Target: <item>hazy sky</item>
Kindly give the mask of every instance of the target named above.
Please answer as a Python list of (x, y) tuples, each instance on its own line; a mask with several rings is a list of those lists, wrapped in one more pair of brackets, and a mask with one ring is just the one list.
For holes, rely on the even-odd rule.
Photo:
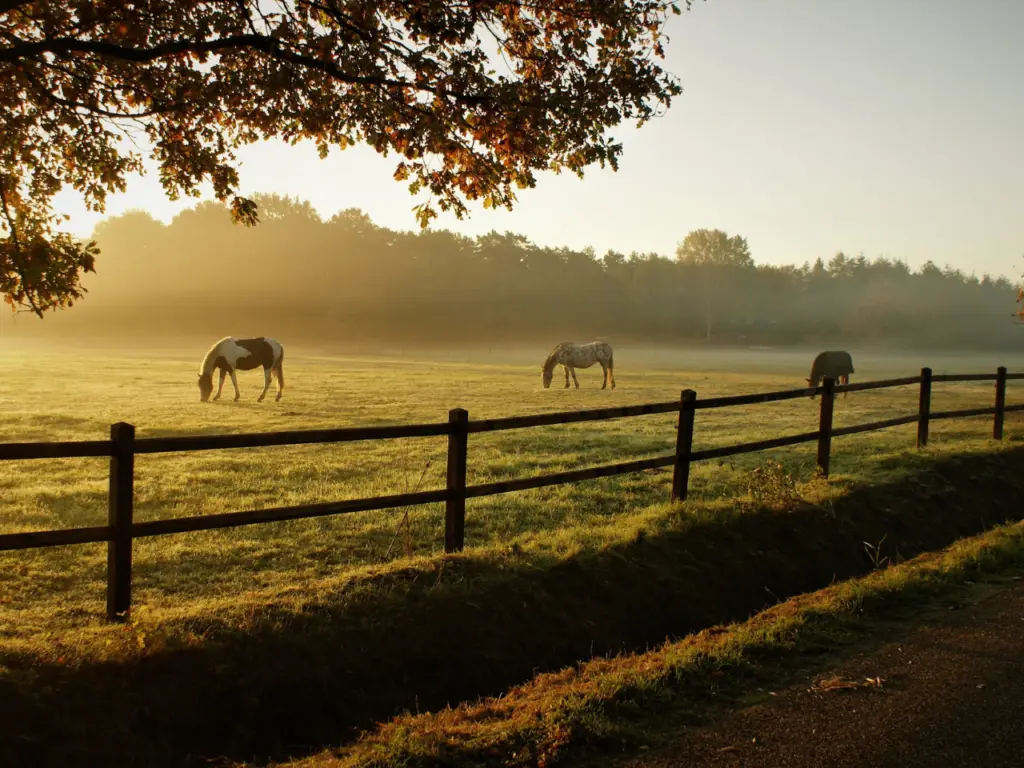
[[(619, 172), (592, 170), (586, 177), (543, 175), (534, 190), (523, 190), (514, 212), (474, 210), (471, 220), (442, 217), (438, 224), (472, 235), (495, 229), (521, 232), (539, 244), (670, 253), (691, 228), (714, 227), (747, 237), (756, 262), (798, 263), (841, 251), (898, 257), (916, 267), (927, 260), (1018, 279), (1024, 261), (1024, 0), (706, 0), (670, 22), (667, 67), (681, 79), (684, 90), (667, 115), (638, 131), (627, 125), (613, 132), (626, 146)], [(413, 199), (391, 176), (396, 161), (359, 146), (319, 161), (312, 146), (270, 143), (243, 151), (242, 183), (244, 192), (277, 192), (307, 198), (326, 218), (343, 208), (362, 207), (378, 225), (414, 229)], [(141, 207), (166, 221), (195, 200), (168, 202), (153, 174), (132, 180), (127, 193), (110, 199), (108, 214)], [(61, 195), (58, 208), (72, 215), (74, 232), (86, 235), (100, 217), (87, 213), (72, 195)]]

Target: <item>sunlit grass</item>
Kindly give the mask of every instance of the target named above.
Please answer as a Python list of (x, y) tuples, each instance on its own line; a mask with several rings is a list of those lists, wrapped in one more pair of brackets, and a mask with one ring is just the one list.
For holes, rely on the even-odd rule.
[[(616, 352), (618, 389), (601, 392), (599, 371), (581, 371), (581, 389), (541, 388), (538, 363), (516, 354), (504, 365), (491, 356), (484, 362), (346, 358), (288, 350), (285, 399), (256, 404), (262, 382), (259, 373), (240, 373), (241, 401), (199, 404), (194, 371), (199, 353), (164, 351), (154, 355), (47, 349), (34, 353), (0, 350), (1, 441), (102, 439), (116, 420), (135, 424), (138, 437), (446, 421), (449, 408), (465, 407), (474, 419), (675, 399), (683, 388), (694, 388), (700, 397), (802, 387), (805, 370), (798, 358), (780, 358), (761, 373), (739, 352), (731, 370), (708, 370), (708, 360), (683, 354)], [(241, 592), (262, 603), (299, 590), (314, 593), (328, 581), (407, 559), (438, 556), (443, 547), (443, 511), (438, 504), (410, 509), (367, 513), (142, 539), (135, 544), (135, 605), (184, 617), (229, 609)], [(148, 520), (371, 496), (443, 487), (446, 449), (444, 437), (413, 440), (217, 451), (138, 457), (136, 465), (136, 520)], [(477, 549), (514, 547), (542, 560), (606, 546), (623, 519), (668, 499), (670, 472), (658, 471), (469, 501), (466, 546)], [(475, 484), (664, 454), (674, 450), (675, 414), (477, 435), (470, 438), (468, 482)], [(61, 627), (90, 626), (102, 616), (106, 551), (102, 544), (0, 554), (0, 641)], [(107, 462), (99, 459), (5, 462), (0, 477), (0, 532), (102, 525), (106, 522)], [(698, 413), (694, 447), (708, 447), (815, 430), (818, 404), (804, 399)], [(914, 454), (914, 425), (835, 440), (831, 468), (836, 482), (875, 481), (905, 470), (902, 458)], [(691, 475), (691, 499), (712, 503), (745, 495), (750, 470), (770, 457), (782, 462), (798, 480), (809, 480), (814, 470), (813, 444), (697, 465)], [(916, 386), (842, 396), (836, 404), (836, 427), (915, 412)], [(991, 449), (989, 418), (933, 423), (933, 452)], [(935, 386), (933, 409), (985, 406), (992, 401), (992, 383)], [(899, 357), (859, 364), (855, 381), (917, 372)], [(977, 361), (965, 359), (960, 367), (947, 362), (944, 370), (985, 371)], [(1011, 440), (1022, 422), (1010, 417), (1006, 431)], [(409, 531), (399, 528), (407, 511)]]

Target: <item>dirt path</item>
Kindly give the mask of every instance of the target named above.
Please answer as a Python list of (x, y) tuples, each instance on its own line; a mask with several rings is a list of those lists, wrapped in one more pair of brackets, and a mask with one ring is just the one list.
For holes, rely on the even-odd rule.
[(787, 768), (858, 768), (955, 766), (966, 768), (998, 768), (1024, 765), (1024, 581), (948, 615), (874, 652), (856, 656), (803, 683), (769, 697), (767, 702), (736, 711), (711, 726), (683, 731), (654, 746), (640, 758), (620, 763), (624, 768), (666, 768), (670, 766), (783, 766)]

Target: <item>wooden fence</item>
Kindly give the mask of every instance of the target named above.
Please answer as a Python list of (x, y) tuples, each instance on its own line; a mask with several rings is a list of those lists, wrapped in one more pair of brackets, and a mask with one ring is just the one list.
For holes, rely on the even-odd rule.
[[(828, 476), (832, 438), (917, 422), (917, 446), (926, 445), (931, 420), (993, 415), (993, 439), (1002, 439), (1005, 412), (1024, 410), (1024, 404), (1006, 406), (1006, 381), (1024, 378), (1024, 373), (1009, 374), (1002, 366), (995, 374), (935, 375), (927, 367), (918, 376), (842, 385), (826, 378), (820, 387), (698, 400), (695, 390), (684, 390), (679, 401), (471, 421), (466, 409), (452, 409), (446, 423), (204, 436), (136, 438), (134, 425), (113, 423), (109, 440), (0, 444), (0, 461), (86, 457), (110, 457), (107, 526), (1, 534), (0, 551), (100, 542), (108, 543), (107, 614), (111, 621), (127, 618), (131, 601), (132, 542), (135, 538), (445, 502), (445, 552), (463, 550), (467, 499), (673, 466), (671, 500), (685, 500), (691, 463), (817, 441), (817, 466)], [(442, 489), (351, 500), (140, 522), (133, 522), (134, 464), (136, 455), (235, 448), (346, 442), (447, 435), (448, 441), (446, 487)], [(533, 427), (613, 419), (671, 412), (679, 413), (674, 454), (520, 479), (466, 486), (469, 434)], [(810, 397), (821, 395), (818, 431), (696, 451), (692, 449), (696, 411)], [(919, 407), (915, 414), (835, 429), (832, 425), (835, 394), (920, 384)], [(995, 406), (933, 413), (930, 407), (933, 383), (967, 381), (995, 381)]]

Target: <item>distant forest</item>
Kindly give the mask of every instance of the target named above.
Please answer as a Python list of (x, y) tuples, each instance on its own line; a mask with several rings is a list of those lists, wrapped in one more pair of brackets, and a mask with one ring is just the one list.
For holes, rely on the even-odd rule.
[(701, 230), (688, 236), (673, 256), (538, 247), (519, 234), (492, 232), (472, 239), (446, 230), (395, 231), (375, 225), (363, 212), (350, 208), (324, 221), (308, 203), (274, 195), (260, 195), (261, 223), (252, 229), (233, 224), (223, 205), (203, 202), (166, 225), (139, 211), (101, 221), (93, 235), (102, 250), (84, 302), (44, 320), (19, 320), (19, 325), (73, 335), (269, 335), (294, 341), (464, 345), (604, 339), (627, 343), (780, 345), (804, 343), (901, 347), (995, 348), (1021, 344), (1024, 332), (1013, 320), (1017, 288), (1004, 278), (979, 277), (929, 263), (915, 271), (898, 261), (839, 254), (799, 266), (756, 265), (741, 237)]

